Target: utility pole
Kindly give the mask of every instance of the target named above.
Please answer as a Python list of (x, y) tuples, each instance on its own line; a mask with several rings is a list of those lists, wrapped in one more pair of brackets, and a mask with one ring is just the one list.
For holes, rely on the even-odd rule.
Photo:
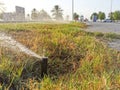
[(74, 20), (73, 13), (74, 15), (74, 0), (72, 0), (72, 20)]
[(111, 16), (110, 14), (111, 21), (112, 19), (112, 2), (114, 1), (111, 0), (110, 11)]

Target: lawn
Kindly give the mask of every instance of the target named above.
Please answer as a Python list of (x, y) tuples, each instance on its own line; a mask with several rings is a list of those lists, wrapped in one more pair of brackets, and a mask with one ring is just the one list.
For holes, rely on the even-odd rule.
[[(1, 32), (5, 33), (24, 45), (28, 48), (36, 53), (41, 56), (45, 56), (49, 58), (48, 63), (48, 75), (46, 76), (42, 79), (39, 77), (39, 72), (36, 71), (40, 69), (32, 69), (35, 63), (36, 58), (26, 55), (23, 53), (17, 53), (13, 50), (6, 48), (1, 47), (0, 50), (0, 77), (1, 81), (3, 79), (4, 83), (1, 83), (1, 90), (2, 90), (2, 88), (8, 89), (12, 87), (13, 88), (19, 88), (19, 90), (25, 90), (25, 88), (29, 88), (29, 90), (110, 90), (119, 90), (120, 88), (120, 52), (111, 49), (106, 46), (106, 44), (99, 39), (99, 35), (100, 36), (104, 34), (98, 34), (86, 32), (82, 29), (87, 27), (86, 25), (81, 23), (59, 24), (50, 24), (28, 23), (15, 23), (7, 24), (3, 23), (5, 24), (0, 24), (0, 26)], [(27, 68), (27, 73), (23, 73), (24, 68)], [(35, 75), (31, 73), (35, 70)], [(39, 65), (37, 65), (37, 68), (39, 68)]]

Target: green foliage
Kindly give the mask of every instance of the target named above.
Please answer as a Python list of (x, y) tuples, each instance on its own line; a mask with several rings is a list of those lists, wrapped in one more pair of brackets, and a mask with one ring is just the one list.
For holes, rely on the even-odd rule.
[(114, 21), (115, 20), (120, 20), (120, 11), (115, 11), (113, 14)]
[(103, 20), (106, 18), (105, 13), (103, 12), (99, 12), (98, 15), (98, 19)]
[(96, 16), (98, 20), (98, 15), (95, 11), (94, 13), (92, 13), (90, 18), (92, 21), (94, 15), (95, 16)]
[(105, 33), (97, 32), (93, 33), (91, 32), (87, 32), (86, 31), (87, 35), (94, 36), (98, 38), (107, 39), (107, 40), (112, 39), (120, 39), (120, 34), (110, 33)]
[(105, 35), (103, 33), (97, 32), (95, 34), (96, 37), (103, 37)]
[(73, 14), (73, 18), (76, 22), (76, 20), (79, 20), (79, 15), (76, 13)]
[(110, 12), (108, 15), (108, 17), (111, 19), (109, 20), (114, 20), (113, 13), (114, 15), (114, 12)]
[(111, 20), (117, 20), (115, 21), (120, 20), (120, 11), (118, 9), (117, 11), (109, 13), (109, 16)]
[(119, 34), (111, 33), (107, 33), (107, 35), (106, 33), (104, 37), (112, 39), (120, 39), (120, 35)]

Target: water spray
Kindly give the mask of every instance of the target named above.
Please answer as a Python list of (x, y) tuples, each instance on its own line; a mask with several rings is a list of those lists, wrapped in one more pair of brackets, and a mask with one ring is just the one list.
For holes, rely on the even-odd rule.
[(41, 76), (43, 79), (44, 75), (47, 75), (47, 65), (48, 59), (46, 56), (45, 58), (43, 54), (43, 56), (39, 56), (39, 55), (32, 51), (22, 44), (18, 42), (11, 37), (7, 35), (4, 33), (0, 33), (0, 45), (1, 47), (5, 47), (10, 48), (10, 49), (18, 52), (22, 52), (30, 56), (32, 56), (38, 58), (39, 61), (37, 61), (41, 63)]

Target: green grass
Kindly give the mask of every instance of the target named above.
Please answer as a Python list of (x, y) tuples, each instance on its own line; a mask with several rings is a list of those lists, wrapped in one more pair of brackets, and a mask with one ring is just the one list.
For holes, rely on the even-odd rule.
[(112, 33), (109, 33), (105, 34), (106, 39), (107, 38), (114, 39), (120, 39), (120, 35), (118, 34)]
[[(101, 38), (102, 37), (104, 39), (120, 39), (120, 34), (111, 33), (107, 33), (95, 32), (96, 33), (91, 33), (91, 35), (95, 35), (93, 36)], [(89, 31), (88, 33), (90, 33)]]
[[(4, 73), (6, 77), (11, 77), (7, 85), (1, 85), (7, 87), (8, 89), (11, 85), (12, 82), (17, 88), (18, 85), (20, 90), (26, 87), (30, 89), (31, 90), (110, 90), (108, 89), (115, 90), (119, 90), (120, 82), (120, 53), (116, 51), (110, 49), (103, 43), (98, 39), (95, 38), (102, 37), (115, 37), (115, 35), (105, 35), (101, 33), (92, 33), (79, 30), (86, 27), (86, 26), (87, 25), (78, 23), (64, 24), (43, 24), (35, 23), (37, 24), (29, 23), (31, 24), (27, 23), (23, 24), (0, 24), (1, 31), (3, 31), (9, 34), (18, 41), (25, 45), (32, 50), (40, 55), (44, 54), (45, 56), (49, 57), (48, 68), (48, 76), (44, 77), (44, 79), (38, 78), (37, 79), (31, 75), (31, 70), (33, 63), (34, 60), (30, 57), (20, 53), (16, 54), (15, 52), (11, 51), (7, 51), (3, 49), (0, 50), (0, 57), (4, 57), (0, 59), (2, 61), (0, 65), (1, 67), (1, 73)], [(22, 71), (24, 67), (28, 67), (26, 68), (29, 69), (26, 79), (21, 78), (22, 72)], [(15, 66), (17, 65), (12, 63), (16, 61), (18, 62), (18, 66)], [(11, 65), (19, 68), (16, 68), (12, 69)], [(27, 65), (22, 62), (27, 61)], [(17, 55), (15, 59), (14, 57), (15, 55)], [(10, 61), (8, 62), (6, 64), (6, 61)], [(32, 60), (31, 62), (29, 61)]]

